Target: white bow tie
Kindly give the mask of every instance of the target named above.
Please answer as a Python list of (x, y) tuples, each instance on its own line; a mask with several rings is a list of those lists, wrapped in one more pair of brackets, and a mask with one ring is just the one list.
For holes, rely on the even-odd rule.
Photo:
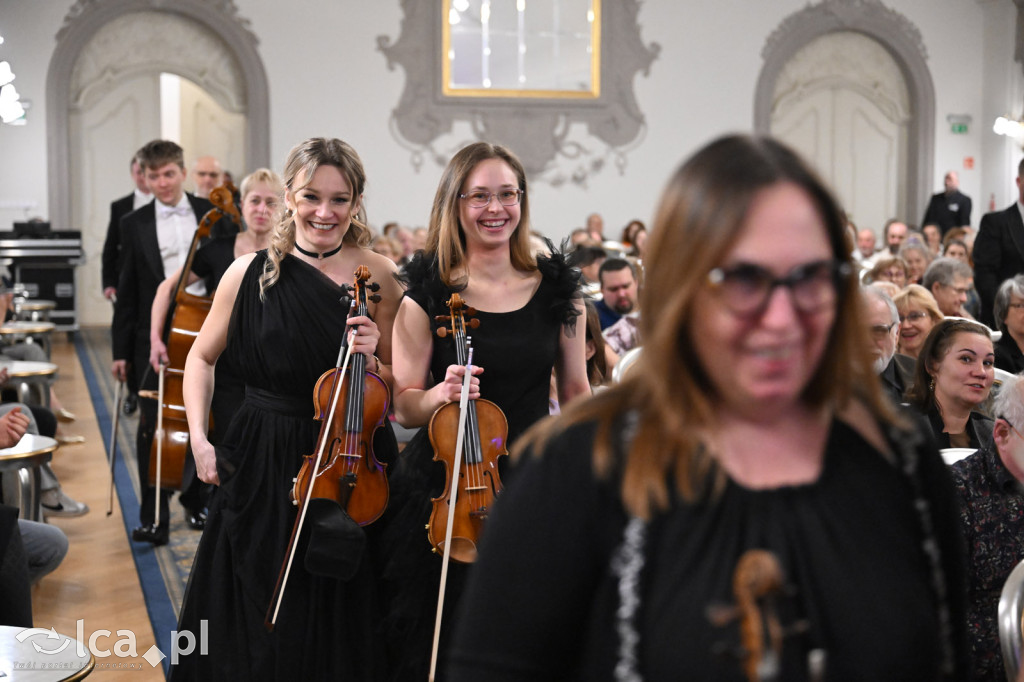
[(189, 216), (190, 212), (190, 208), (187, 206), (172, 206), (160, 205), (158, 208), (158, 215), (162, 218), (167, 218), (176, 215), (185, 216)]

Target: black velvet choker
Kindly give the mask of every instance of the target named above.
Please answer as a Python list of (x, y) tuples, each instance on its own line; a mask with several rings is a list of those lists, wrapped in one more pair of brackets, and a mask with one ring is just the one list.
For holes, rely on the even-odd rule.
[(299, 252), (307, 257), (314, 258), (321, 260), (332, 256), (338, 253), (342, 249), (343, 243), (337, 247), (329, 251), (320, 253), (309, 251), (301, 247), (296, 240), (294, 246)]

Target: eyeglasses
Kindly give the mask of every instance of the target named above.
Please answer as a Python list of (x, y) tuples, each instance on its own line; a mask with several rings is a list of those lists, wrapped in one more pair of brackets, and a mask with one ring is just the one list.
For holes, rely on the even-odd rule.
[(965, 296), (969, 293), (970, 289), (969, 287), (956, 287), (952, 285), (942, 285), (951, 289), (956, 293), (961, 296)]
[(743, 316), (753, 316), (761, 314), (767, 306), (772, 293), (777, 286), (789, 288), (794, 306), (802, 313), (814, 313), (836, 303), (839, 282), (851, 273), (849, 264), (828, 260), (808, 263), (795, 267), (784, 277), (778, 278), (761, 266), (745, 262), (728, 268), (715, 268), (708, 273), (708, 282), (727, 308), (735, 314)]
[(492, 198), (496, 197), (501, 205), (506, 206), (513, 206), (519, 204), (525, 192), (519, 189), (503, 189), (494, 194), (487, 191), (474, 191), (467, 194), (458, 194), (459, 198), (467, 200), (468, 205), (474, 208), (483, 208), (490, 205)]
[(904, 316), (902, 314), (900, 317), (900, 322), (908, 321), (913, 322), (929, 317), (928, 313), (921, 311), (913, 311)]
[(889, 270), (879, 273), (880, 276), (891, 278), (896, 278), (900, 277), (905, 278), (907, 273), (903, 270), (895, 269), (897, 270)]
[(890, 331), (897, 323), (892, 323), (888, 325), (874, 325), (869, 328), (874, 338), (881, 340), (885, 338), (889, 333)]
[(1006, 422), (1015, 433), (1024, 441), (1024, 435), (1022, 435), (1020, 431), (1016, 429), (1016, 428), (1005, 416), (1001, 416), (997, 418), (999, 418)]

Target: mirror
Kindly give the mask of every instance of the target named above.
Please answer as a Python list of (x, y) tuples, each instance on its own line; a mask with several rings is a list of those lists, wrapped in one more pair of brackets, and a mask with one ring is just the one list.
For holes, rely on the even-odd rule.
[(443, 0), (443, 94), (447, 96), (479, 97), (596, 98), (600, 96), (600, 0)]

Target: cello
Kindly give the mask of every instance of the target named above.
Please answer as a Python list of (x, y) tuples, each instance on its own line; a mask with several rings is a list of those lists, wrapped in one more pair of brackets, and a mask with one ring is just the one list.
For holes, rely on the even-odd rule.
[[(380, 518), (387, 506), (389, 495), (386, 466), (377, 459), (372, 447), (374, 433), (385, 425), (391, 397), (387, 384), (379, 375), (366, 369), (366, 355), (353, 353), (348, 331), (344, 336), (336, 367), (322, 374), (314, 388), (315, 418), (322, 422), (314, 454), (305, 456), (289, 496), (291, 503), (299, 507), (286, 555), (265, 621), (268, 630), (272, 630), (280, 608), (291, 567), (311, 500), (327, 499), (335, 502), (360, 526), (365, 526)], [(381, 296), (365, 292), (379, 290), (379, 283), (368, 283), (371, 273), (364, 264), (356, 269), (354, 284), (351, 288), (355, 303), (353, 315), (367, 316), (367, 300), (378, 302)]]
[[(226, 216), (241, 227), (242, 220), (233, 198), (236, 188), (230, 182), (211, 191), (210, 200), (215, 206), (203, 216), (195, 233), (173, 297), (174, 311), (165, 333), (168, 362), (161, 370), (159, 379), (157, 424), (150, 452), (149, 483), (155, 487), (176, 490), (182, 486), (185, 458), (189, 455), (189, 433), (183, 399), (182, 388), (185, 362), (188, 354), (211, 307), (212, 296), (198, 296), (187, 291), (188, 281), (196, 251), (202, 242), (209, 237), (213, 225)], [(155, 523), (159, 524), (159, 503), (157, 503)]]

